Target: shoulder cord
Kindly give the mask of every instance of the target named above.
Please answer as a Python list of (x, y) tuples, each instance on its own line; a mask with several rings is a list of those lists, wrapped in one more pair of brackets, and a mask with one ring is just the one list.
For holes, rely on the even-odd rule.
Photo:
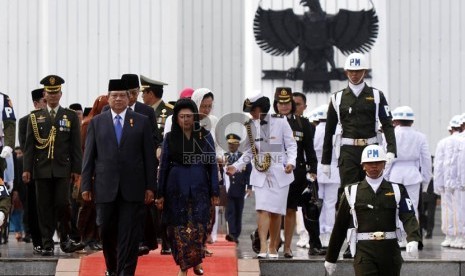
[(271, 155), (268, 153), (265, 154), (263, 163), (261, 165), (258, 159), (257, 151), (252, 134), (251, 125), (250, 121), (245, 123), (246, 128), (249, 141), (251, 148), (252, 151), (254, 164), (256, 169), (260, 172), (266, 172), (269, 168), (271, 164)]
[(56, 134), (56, 130), (55, 126), (52, 126), (49, 134), (48, 138), (45, 139), (40, 137), (38, 130), (38, 128), (35, 114), (31, 114), (30, 116), (31, 118), (31, 122), (33, 130), (34, 136), (39, 145), (35, 145), (37, 149), (44, 149), (48, 147), (49, 147), (48, 153), (48, 157), (49, 159), (53, 159), (54, 153), (54, 145)]

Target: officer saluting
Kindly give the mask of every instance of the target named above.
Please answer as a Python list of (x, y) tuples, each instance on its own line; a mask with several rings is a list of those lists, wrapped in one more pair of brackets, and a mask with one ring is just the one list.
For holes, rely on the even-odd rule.
[(399, 219), (407, 233), (407, 244), (406, 249), (408, 253), (418, 253), (418, 244), (421, 240), (418, 222), (416, 218), (413, 205), (403, 185), (389, 182), (382, 177), (386, 162), (386, 155), (382, 147), (375, 145), (370, 145), (363, 150), (361, 159), (363, 168), (366, 173), (366, 177), (363, 181), (349, 185), (344, 190), (334, 228), (332, 232), (324, 265), (330, 276), (335, 272), (338, 255), (347, 233), (351, 254), (355, 256), (354, 267), (356, 275), (400, 275), (402, 259), (397, 240), (400, 240)]
[(42, 79), (40, 83), (44, 85), (45, 97), (47, 108), (31, 111), (28, 122), (23, 163), (24, 169), (22, 177), (25, 184), (31, 181), (31, 172), (33, 172), (36, 188), (38, 214), (43, 246), (42, 255), (49, 256), (54, 255), (54, 248), (53, 235), (56, 227), (61, 240), (60, 247), (66, 254), (82, 249), (86, 245), (72, 241), (68, 235), (70, 231), (69, 189), (70, 177), (73, 182), (78, 178), (81, 171), (82, 153), (80, 139), (80, 126), (77, 114), (72, 110), (61, 107), (59, 103), (62, 95), (61, 86), (65, 81), (57, 75), (50, 75)]

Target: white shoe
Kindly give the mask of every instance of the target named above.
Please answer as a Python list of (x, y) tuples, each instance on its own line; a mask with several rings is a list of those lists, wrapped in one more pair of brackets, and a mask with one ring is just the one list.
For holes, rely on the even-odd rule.
[(461, 248), (462, 246), (462, 242), (463, 244), (461, 237), (457, 236), (456, 236), (454, 240), (451, 242), (450, 247), (455, 248)]
[(452, 241), (450, 236), (446, 236), (445, 240), (441, 243), (442, 248), (443, 247), (447, 247), (451, 246), (451, 241)]

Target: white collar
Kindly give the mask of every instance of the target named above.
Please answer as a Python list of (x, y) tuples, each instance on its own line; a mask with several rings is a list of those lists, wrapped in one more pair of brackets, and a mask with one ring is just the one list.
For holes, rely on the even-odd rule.
[(358, 97), (365, 86), (365, 82), (361, 82), (361, 83), (356, 85), (351, 83), (352, 82), (349, 82), (349, 86), (353, 93)]

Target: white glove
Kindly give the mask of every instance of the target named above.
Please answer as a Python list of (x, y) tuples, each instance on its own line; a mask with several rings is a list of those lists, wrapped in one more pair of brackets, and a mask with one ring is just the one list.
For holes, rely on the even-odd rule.
[(324, 264), (326, 271), (327, 272), (329, 276), (333, 275), (336, 270), (337, 266), (337, 264), (335, 263), (331, 263), (327, 261), (325, 261)]
[(386, 155), (386, 164), (390, 164), (394, 161), (395, 157), (395, 154), (390, 152), (389, 151)]
[(410, 241), (412, 242), (408, 242), (406, 246), (406, 252), (409, 253), (414, 253), (412, 254), (418, 253), (418, 242), (416, 241)]
[(3, 149), (0, 154), (0, 157), (5, 158), (9, 157), (9, 155), (10, 157), (13, 151), (12, 148), (8, 146), (4, 146)]
[(331, 178), (331, 165), (327, 165), (323, 164), (322, 167), (322, 172), (329, 178)]
[(4, 213), (0, 211), (0, 228), (3, 224), (5, 219), (5, 214)]

